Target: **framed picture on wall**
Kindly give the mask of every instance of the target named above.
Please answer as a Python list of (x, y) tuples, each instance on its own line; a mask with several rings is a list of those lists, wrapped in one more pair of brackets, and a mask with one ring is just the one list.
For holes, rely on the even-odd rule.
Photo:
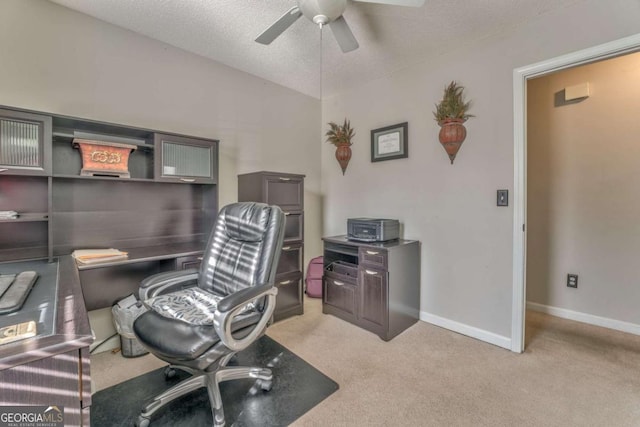
[(371, 162), (383, 161), (408, 157), (408, 122), (402, 123), (377, 129), (371, 131)]

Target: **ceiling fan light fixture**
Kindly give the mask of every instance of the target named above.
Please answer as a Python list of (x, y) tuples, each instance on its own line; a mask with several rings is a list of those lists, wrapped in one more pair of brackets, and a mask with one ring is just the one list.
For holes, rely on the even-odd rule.
[(317, 25), (323, 26), (329, 23), (329, 19), (327, 16), (323, 15), (317, 15), (313, 17), (312, 21)]
[[(358, 48), (358, 44), (343, 15), (344, 12), (347, 7), (347, 0), (296, 0), (297, 5), (293, 7), (283, 15), (279, 19), (256, 38), (256, 42), (267, 45), (280, 35), (296, 21), (300, 16), (304, 16), (322, 29), (323, 26), (329, 24), (335, 37), (343, 52), (348, 52)], [(421, 7), (425, 0), (353, 0), (357, 2), (370, 3), (415, 7)]]
[[(324, 25), (336, 19), (342, 15), (347, 6), (347, 0), (298, 0), (298, 6), (305, 17), (317, 24), (321, 23)], [(327, 20), (324, 22), (320, 21), (320, 19)]]

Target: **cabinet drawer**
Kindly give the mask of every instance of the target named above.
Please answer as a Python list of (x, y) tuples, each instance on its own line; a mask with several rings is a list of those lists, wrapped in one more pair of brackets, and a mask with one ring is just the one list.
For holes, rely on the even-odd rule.
[(289, 310), (294, 309), (301, 305), (302, 301), (302, 289), (301, 282), (302, 276), (300, 272), (276, 276), (275, 284), (278, 289), (278, 293), (276, 297), (276, 313), (280, 313)]
[(357, 286), (346, 281), (338, 280), (327, 275), (325, 275), (323, 280), (324, 284), (323, 300), (325, 304), (329, 305), (341, 311), (355, 319), (356, 313), (356, 292)]
[(344, 281), (350, 284), (354, 285), (357, 283), (358, 273), (358, 266), (353, 264), (348, 263), (341, 261), (336, 261), (328, 265), (324, 273), (326, 276), (334, 279), (340, 281)]
[(359, 247), (359, 264), (366, 264), (375, 267), (386, 269), (388, 264), (387, 259), (388, 255), (386, 249), (381, 249), (370, 247)]
[(284, 240), (285, 242), (298, 241), (303, 241), (303, 231), (304, 227), (303, 220), (303, 213), (297, 213), (285, 212), (285, 229)]
[(303, 196), (304, 192), (303, 185), (303, 178), (284, 175), (274, 175), (265, 175), (263, 184), (266, 197), (266, 203), (277, 205), (285, 212), (294, 211), (303, 211)]
[(190, 256), (180, 257), (176, 258), (176, 270), (184, 270), (193, 268), (198, 269), (200, 268), (202, 260), (202, 255), (198, 256)]
[(280, 256), (278, 266), (276, 272), (277, 275), (301, 271), (302, 271), (302, 247), (299, 243), (294, 245), (287, 245), (283, 246)]

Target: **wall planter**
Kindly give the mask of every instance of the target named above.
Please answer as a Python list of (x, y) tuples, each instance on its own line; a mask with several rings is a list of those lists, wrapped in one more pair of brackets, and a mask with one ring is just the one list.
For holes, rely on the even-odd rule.
[(449, 157), (452, 165), (457, 153), (465, 139), (467, 134), (466, 129), (463, 124), (465, 120), (461, 119), (445, 119), (440, 124), (441, 128), (439, 134), (439, 141), (443, 146)]
[(468, 109), (470, 108), (471, 102), (465, 102), (463, 93), (464, 87), (459, 85), (453, 80), (444, 90), (444, 94), (442, 100), (436, 105), (436, 109), (433, 113), (436, 121), (441, 127), (439, 134), (439, 140), (446, 152), (452, 164), (460, 148), (466, 137), (467, 132), (464, 123), (467, 119), (474, 116), (467, 113)]
[(352, 144), (351, 140), (355, 134), (354, 130), (350, 127), (350, 123), (345, 117), (344, 125), (339, 125), (333, 122), (329, 122), (328, 124), (330, 128), (325, 135), (327, 138), (327, 142), (329, 142), (336, 146), (335, 156), (341, 168), (343, 176), (345, 172), (352, 155), (352, 151), (350, 147)]
[(352, 151), (350, 147), (351, 144), (339, 144), (336, 149), (335, 156), (339, 164), (344, 175), (345, 172), (352, 155)]

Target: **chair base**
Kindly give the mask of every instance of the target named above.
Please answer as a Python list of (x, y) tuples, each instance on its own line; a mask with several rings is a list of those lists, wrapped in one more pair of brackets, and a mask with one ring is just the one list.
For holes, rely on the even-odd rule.
[(210, 372), (193, 370), (180, 366), (170, 366), (169, 369), (180, 369), (192, 373), (193, 376), (184, 380), (155, 397), (152, 401), (144, 406), (136, 423), (138, 427), (147, 427), (150, 423), (151, 417), (166, 404), (184, 395), (203, 387), (207, 388), (210, 403), (215, 427), (223, 427), (225, 423), (224, 413), (219, 385), (222, 382), (239, 379), (253, 378), (257, 379), (256, 386), (265, 391), (269, 391), (272, 385), (273, 375), (271, 369), (256, 367), (230, 367), (222, 366), (216, 370)]

